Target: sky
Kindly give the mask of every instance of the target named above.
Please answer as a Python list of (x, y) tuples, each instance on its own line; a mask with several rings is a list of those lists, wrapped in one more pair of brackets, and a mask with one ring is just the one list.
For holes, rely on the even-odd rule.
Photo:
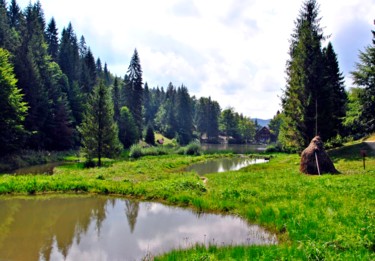
[[(144, 81), (151, 87), (167, 87), (170, 81), (177, 87), (183, 84), (189, 89), (189, 94), (198, 97), (210, 97), (221, 105), (222, 109), (233, 107), (235, 111), (249, 117), (267, 119), (272, 118), (281, 107), (280, 98), (286, 85), (285, 65), (288, 58), (289, 43), (303, 0), (215, 0), (121, 0), (108, 0), (104, 1), (90, 0), (40, 0), (48, 23), (53, 15), (60, 32), (71, 22), (78, 39), (83, 35), (96, 58), (100, 58), (102, 63), (106, 62), (110, 71), (115, 75), (123, 77), (126, 73), (135, 48), (139, 53)], [(372, 35), (370, 30), (374, 30), (375, 6), (372, 0), (318, 0), (320, 8), (321, 26), (331, 42), (338, 57), (340, 69), (344, 73), (347, 90), (352, 86), (350, 72), (354, 70), (360, 50), (371, 44)], [(35, 0), (17, 0), (18, 5), (23, 9)]]

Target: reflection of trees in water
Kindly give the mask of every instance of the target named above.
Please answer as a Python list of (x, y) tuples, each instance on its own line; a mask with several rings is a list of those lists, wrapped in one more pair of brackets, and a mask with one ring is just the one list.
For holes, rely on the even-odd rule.
[[(79, 244), (81, 236), (87, 232), (91, 222), (95, 222), (98, 232), (106, 216), (105, 207), (108, 199), (102, 198), (75, 197), (73, 198), (62, 198), (31, 200), (25, 200), (15, 199), (9, 200), (9, 204), (0, 201), (0, 230), (1, 234), (0, 239), (0, 248), (1, 258), (12, 260), (37, 260), (41, 258), (45, 260), (50, 260), (52, 249), (55, 241), (60, 253), (66, 258), (74, 240)], [(1, 233), (8, 231), (10, 233)]]
[(139, 202), (126, 200), (125, 203), (125, 211), (130, 229), (131, 233), (133, 233), (136, 224), (139, 208)]

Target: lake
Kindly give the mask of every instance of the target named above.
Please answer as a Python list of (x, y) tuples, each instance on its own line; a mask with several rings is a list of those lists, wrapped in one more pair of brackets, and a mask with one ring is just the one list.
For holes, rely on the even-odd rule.
[(185, 248), (190, 247), (197, 243), (207, 245), (211, 244), (222, 245), (268, 245), (277, 243), (276, 237), (258, 226), (249, 224), (243, 220), (234, 216), (196, 213), (188, 209), (167, 206), (157, 203), (132, 201), (121, 198), (85, 196), (68, 196), (42, 197), (38, 196), (34, 198), (0, 198), (0, 260), (140, 260), (146, 256), (154, 256), (178, 248)]

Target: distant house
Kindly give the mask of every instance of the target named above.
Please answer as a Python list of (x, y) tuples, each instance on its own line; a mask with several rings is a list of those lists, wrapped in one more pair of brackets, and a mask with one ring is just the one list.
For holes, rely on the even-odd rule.
[(257, 132), (255, 136), (255, 141), (258, 143), (268, 143), (270, 141), (271, 137), (271, 133), (268, 127), (263, 127), (258, 131)]

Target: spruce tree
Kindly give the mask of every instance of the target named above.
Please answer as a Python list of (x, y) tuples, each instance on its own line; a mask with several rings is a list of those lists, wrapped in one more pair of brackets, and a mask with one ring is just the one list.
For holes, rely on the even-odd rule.
[(356, 69), (352, 73), (353, 78), (356, 85), (365, 89), (364, 90), (361, 99), (362, 111), (360, 119), (367, 133), (375, 132), (375, 30), (372, 31), (373, 37), (372, 44), (367, 46), (364, 51), (360, 51), (359, 57), (359, 61), (356, 65)]
[(192, 111), (192, 104), (190, 96), (186, 87), (182, 85), (182, 86), (177, 89), (176, 98), (176, 105), (175, 109), (176, 113), (176, 119), (177, 129), (178, 141), (181, 145), (185, 145), (189, 143), (192, 139), (193, 120)]
[(0, 156), (4, 156), (21, 148), (25, 132), (23, 123), (27, 112), (27, 106), (23, 99), (23, 95), (20, 89), (16, 87), (17, 80), (13, 71), (13, 67), (9, 61), (10, 53), (0, 47), (0, 124)]
[(59, 48), (58, 63), (60, 65), (61, 69), (68, 77), (70, 86), (72, 86), (74, 82), (79, 82), (80, 76), (80, 63), (79, 50), (77, 38), (71, 23), (69, 23), (68, 27), (62, 30), (61, 39)]
[(46, 41), (48, 45), (48, 54), (52, 57), (53, 61), (57, 62), (58, 58), (59, 43), (57, 26), (56, 25), (55, 19), (52, 17), (47, 27), (46, 34), (45, 32), (46, 37)]
[(343, 134), (343, 122), (346, 115), (347, 94), (346, 93), (344, 83), (344, 78), (341, 72), (340, 72), (336, 54), (331, 43), (329, 43), (327, 47), (323, 49), (323, 75), (324, 89), (323, 91), (325, 94), (321, 96), (321, 100), (324, 105), (322, 112), (322, 121), (325, 123), (320, 125), (321, 133), (324, 133), (324, 138), (327, 140)]
[(321, 101), (325, 94), (322, 89), (324, 85), (322, 73), (323, 71), (323, 61), (321, 47), (321, 42), (324, 38), (320, 27), (318, 14), (319, 10), (316, 0), (306, 0), (303, 4), (302, 8), (296, 21), (296, 27), (292, 35), (291, 44), (289, 52), (290, 57), (287, 63), (287, 85), (282, 98), (282, 102), (283, 112), (285, 116), (282, 127), (282, 141), (284, 146), (294, 150), (300, 150), (306, 146), (315, 135), (320, 134), (324, 137), (324, 133), (320, 133), (320, 126), (325, 123), (323, 120), (325, 116), (323, 112), (324, 105)]
[(27, 141), (28, 148), (37, 149), (44, 149), (46, 134), (44, 127), (48, 116), (50, 105), (48, 94), (48, 89), (46, 83), (49, 59), (44, 36), (44, 16), (40, 5), (31, 5), (30, 3), (25, 12), (26, 28), (22, 35), (22, 39), (21, 46), (17, 49), (16, 56), (14, 61), (16, 77), (18, 78), (18, 85), (22, 90), (25, 95), (24, 98), (29, 107), (28, 114), (25, 121), (25, 126), (31, 135)]
[(142, 108), (143, 102), (143, 92), (142, 71), (139, 56), (137, 51), (135, 48), (127, 73), (128, 79), (126, 83), (127, 85), (127, 89), (129, 92), (130, 99), (128, 99), (128, 104), (129, 109), (133, 116), (140, 136), (142, 134), (143, 124)]
[(7, 13), (7, 8), (6, 3), (4, 0), (0, 0), (0, 48), (3, 48), (9, 51), (13, 51), (13, 45), (11, 29), (8, 16)]
[(80, 125), (79, 130), (82, 136), (82, 149), (86, 156), (88, 161), (92, 161), (93, 158), (98, 158), (98, 166), (101, 166), (102, 157), (115, 157), (121, 152), (121, 145), (118, 139), (118, 128), (113, 119), (113, 106), (108, 89), (101, 80), (98, 85), (94, 88), (93, 92), (88, 101), (82, 124)]
[(115, 77), (113, 86), (112, 91), (112, 97), (114, 108), (114, 120), (118, 123), (120, 118), (121, 100), (121, 92), (120, 88), (119, 79), (116, 77)]

